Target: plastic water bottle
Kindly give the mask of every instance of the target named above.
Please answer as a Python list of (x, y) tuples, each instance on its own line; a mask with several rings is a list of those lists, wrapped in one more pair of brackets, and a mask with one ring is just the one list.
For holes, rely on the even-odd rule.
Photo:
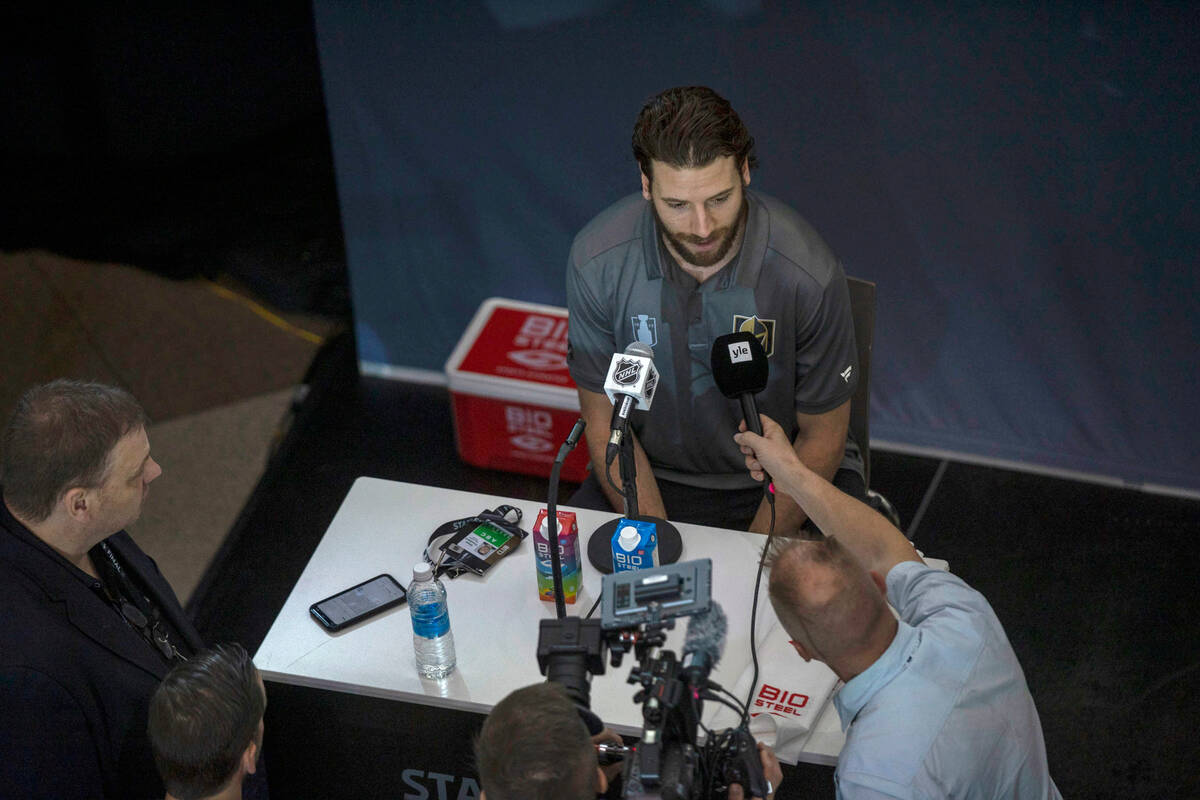
[(423, 678), (442, 679), (454, 670), (456, 661), (453, 637), (450, 626), (445, 589), (440, 580), (434, 580), (431, 565), (421, 561), (413, 567), (413, 581), (408, 589), (407, 600), (410, 609), (413, 629), (415, 659), (418, 672)]

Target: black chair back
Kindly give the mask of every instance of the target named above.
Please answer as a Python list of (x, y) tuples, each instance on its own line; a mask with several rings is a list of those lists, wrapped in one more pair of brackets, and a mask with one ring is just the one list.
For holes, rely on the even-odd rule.
[(847, 276), (847, 283), (855, 333), (859, 368), (858, 384), (851, 400), (850, 431), (860, 448), (864, 462), (864, 477), (868, 489), (870, 484), (869, 420), (871, 359), (876, 307), (876, 288), (875, 283)]

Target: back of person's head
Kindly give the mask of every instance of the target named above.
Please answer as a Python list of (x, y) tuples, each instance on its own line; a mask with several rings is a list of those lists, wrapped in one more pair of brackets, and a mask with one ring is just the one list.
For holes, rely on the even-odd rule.
[(73, 487), (96, 488), (103, 484), (111, 464), (110, 455), (123, 436), (146, 427), (147, 418), (140, 404), (125, 390), (102, 384), (63, 379), (29, 389), (21, 397), (4, 431), (2, 440), (3, 462), (0, 472), (5, 502), (22, 517), (40, 523), (50, 516), (62, 494)]
[(148, 732), (157, 766), (167, 791), (178, 800), (197, 800), (217, 794), (234, 779), (251, 744), (255, 747), (249, 754), (251, 765), (261, 743), (261, 725), (266, 703), (265, 693), (256, 668), (246, 651), (239, 644), (217, 646), (173, 667), (153, 694), (149, 705)]
[(870, 646), (880, 625), (890, 613), (883, 595), (861, 563), (834, 538), (780, 540), (770, 559), (769, 597), (780, 621), (793, 640), (805, 646), (811, 655), (829, 664)]
[(593, 744), (578, 712), (559, 685), (544, 683), (521, 688), (511, 693), (493, 708), (475, 741), (475, 756), (482, 789), (488, 800), (591, 800), (597, 795), (598, 763)]
[(728, 101), (710, 88), (699, 86), (670, 88), (653, 97), (641, 110), (635, 123), (632, 140), (633, 153), (643, 173), (652, 180), (652, 163), (655, 159), (678, 169), (704, 167), (721, 157), (733, 156), (739, 172), (744, 162), (754, 168), (758, 163), (753, 151), (754, 140)]

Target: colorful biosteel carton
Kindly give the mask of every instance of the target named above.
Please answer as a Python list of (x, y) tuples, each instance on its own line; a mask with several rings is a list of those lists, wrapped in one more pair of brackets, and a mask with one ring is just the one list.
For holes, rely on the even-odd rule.
[[(582, 560), (579, 548), (578, 530), (575, 512), (557, 510), (559, 545), (562, 573), (562, 584), (565, 602), (574, 603), (582, 585)], [(543, 508), (539, 512), (533, 531), (538, 588), (540, 599), (554, 602), (554, 585), (551, 554), (548, 541), (547, 509)]]
[(657, 542), (656, 527), (654, 523), (620, 518), (611, 541), (614, 572), (650, 568), (657, 565), (657, 555), (656, 550)]

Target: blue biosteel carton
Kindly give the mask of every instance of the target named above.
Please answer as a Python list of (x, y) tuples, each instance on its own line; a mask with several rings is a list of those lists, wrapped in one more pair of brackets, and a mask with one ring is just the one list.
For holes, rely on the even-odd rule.
[(655, 523), (620, 518), (612, 539), (612, 555), (614, 572), (632, 570), (657, 566), (657, 536)]

